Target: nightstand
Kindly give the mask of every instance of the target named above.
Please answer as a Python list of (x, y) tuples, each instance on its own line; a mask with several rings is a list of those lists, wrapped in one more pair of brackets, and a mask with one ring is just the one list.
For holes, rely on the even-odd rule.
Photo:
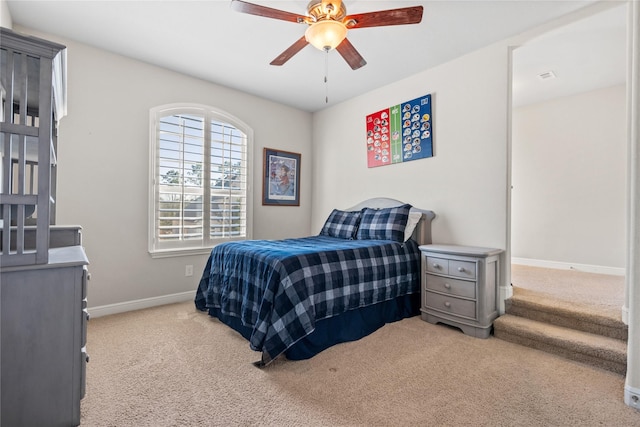
[(444, 323), (461, 329), (465, 334), (480, 338), (486, 338), (490, 335), (493, 321), (498, 315), (497, 289), (499, 280), (499, 256), (503, 251), (498, 249), (452, 245), (431, 244), (420, 246), (421, 256), (422, 293), (421, 312), (422, 319), (432, 324)]

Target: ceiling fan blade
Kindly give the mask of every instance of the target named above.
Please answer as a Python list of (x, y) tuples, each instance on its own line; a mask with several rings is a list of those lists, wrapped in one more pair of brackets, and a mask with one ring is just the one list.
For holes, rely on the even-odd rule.
[(300, 39), (295, 42), (271, 62), (270, 65), (280, 66), (287, 62), (292, 57), (309, 43), (303, 35)]
[(354, 71), (366, 65), (366, 61), (349, 41), (345, 38), (336, 48), (339, 53), (345, 60)]
[(348, 29), (352, 29), (370, 27), (398, 25), (421, 23), (423, 11), (423, 6), (415, 6), (404, 8), (387, 10), (356, 14), (345, 17), (343, 21)]
[(251, 3), (240, 0), (231, 0), (231, 8), (236, 11), (249, 14), (281, 20), (297, 23), (306, 22), (306, 17), (301, 15)]

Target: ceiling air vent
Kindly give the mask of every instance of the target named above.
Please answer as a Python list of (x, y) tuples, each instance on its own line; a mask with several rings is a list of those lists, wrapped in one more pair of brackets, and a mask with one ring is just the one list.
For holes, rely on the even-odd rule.
[(556, 77), (555, 73), (552, 71), (548, 71), (540, 73), (537, 76), (539, 79), (544, 81), (545, 80), (555, 79)]

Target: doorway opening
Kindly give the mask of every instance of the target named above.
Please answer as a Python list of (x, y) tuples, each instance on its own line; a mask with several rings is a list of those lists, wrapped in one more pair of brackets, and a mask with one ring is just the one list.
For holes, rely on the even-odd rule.
[[(627, 162), (626, 119), (626, 6), (622, 5), (574, 22), (545, 34), (513, 51), (511, 179), (511, 276), (513, 285), (534, 289), (537, 283), (540, 291), (560, 298), (621, 308), (624, 303), (624, 283), (626, 236), (626, 168)], [(578, 291), (581, 280), (585, 284), (583, 291)]]

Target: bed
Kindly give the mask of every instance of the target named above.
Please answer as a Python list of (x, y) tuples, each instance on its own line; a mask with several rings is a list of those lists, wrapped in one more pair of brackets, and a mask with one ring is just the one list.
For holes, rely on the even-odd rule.
[(420, 302), (420, 256), (419, 245), (431, 243), (431, 222), (436, 215), (431, 211), (419, 209), (394, 199), (375, 197), (345, 210), (333, 209), (319, 235), (293, 239), (275, 240), (252, 240), (222, 243), (213, 248), (203, 272), (195, 298), (195, 307), (234, 329), (249, 341), (250, 348), (261, 353), (257, 366), (266, 366), (282, 354), (289, 360), (307, 359), (333, 345), (362, 338), (388, 323), (419, 314)]

